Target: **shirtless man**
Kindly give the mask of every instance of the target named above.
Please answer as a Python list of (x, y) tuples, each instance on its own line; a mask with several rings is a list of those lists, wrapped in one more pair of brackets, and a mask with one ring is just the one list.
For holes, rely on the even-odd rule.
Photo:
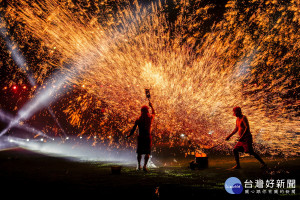
[(148, 161), (151, 153), (152, 142), (151, 129), (152, 122), (155, 116), (155, 112), (153, 106), (151, 102), (149, 102), (149, 106), (150, 106), (152, 110), (152, 114), (149, 113), (149, 107), (147, 106), (142, 106), (141, 110), (141, 114), (139, 118), (135, 121), (134, 127), (131, 130), (130, 134), (125, 137), (127, 138), (133, 135), (138, 126), (139, 132), (137, 144), (137, 151), (138, 170), (141, 170), (141, 162), (142, 154), (145, 154), (144, 159), (144, 164), (143, 169), (146, 173), (148, 171), (147, 166)]
[(262, 167), (263, 168), (267, 167), (265, 163), (258, 154), (254, 152), (252, 144), (253, 140), (252, 139), (252, 135), (250, 131), (249, 123), (246, 116), (242, 114), (241, 108), (236, 106), (233, 110), (234, 116), (238, 117), (237, 118), (236, 122), (236, 126), (235, 128), (230, 135), (226, 137), (226, 140), (229, 140), (231, 136), (232, 136), (237, 132), (238, 132), (240, 137), (237, 144), (235, 146), (233, 151), (236, 162), (236, 166), (233, 167), (233, 169), (240, 169), (239, 154), (239, 152), (244, 152), (248, 153), (253, 156), (261, 163)]

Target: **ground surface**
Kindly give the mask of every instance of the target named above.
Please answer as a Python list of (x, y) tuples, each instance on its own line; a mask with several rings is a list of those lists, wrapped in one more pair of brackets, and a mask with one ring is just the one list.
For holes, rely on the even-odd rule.
[[(188, 168), (190, 159), (183, 159), (175, 162), (170, 166), (164, 166), (156, 168), (151, 168), (148, 173), (141, 172), (137, 172), (134, 165), (128, 165), (119, 163), (115, 163), (88, 161), (83, 162), (69, 157), (63, 157), (51, 156), (28, 150), (23, 148), (18, 147), (6, 149), (0, 151), (0, 172), (1, 190), (10, 195), (13, 199), (17, 197), (28, 197), (35, 199), (39, 199), (47, 197), (61, 198), (104, 199), (204, 199), (202, 198), (240, 199), (241, 195), (231, 195), (226, 192), (224, 188), (225, 181), (230, 177), (237, 177), (243, 182), (249, 180), (261, 179), (265, 181), (268, 179), (296, 179), (296, 195), (286, 194), (277, 195), (275, 194), (246, 194), (242, 193), (244, 199), (299, 199), (300, 186), (299, 185), (299, 168), (300, 158), (291, 158), (287, 159), (279, 158), (264, 158), (269, 166), (269, 170), (261, 170), (259, 164), (254, 158), (250, 157), (241, 158), (242, 169), (238, 170), (227, 170), (235, 164), (232, 156), (209, 158), (209, 165), (208, 169), (192, 170)], [(121, 175), (112, 174), (111, 169), (112, 165), (122, 165)]]

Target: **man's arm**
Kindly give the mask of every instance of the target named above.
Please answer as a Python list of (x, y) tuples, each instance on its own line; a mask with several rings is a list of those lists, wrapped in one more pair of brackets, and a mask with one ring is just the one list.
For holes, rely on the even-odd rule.
[(155, 116), (155, 111), (151, 102), (149, 102), (149, 106), (151, 107), (152, 111), (152, 115)]
[(138, 125), (137, 120), (136, 120), (134, 125), (130, 132), (130, 134), (125, 137), (127, 138), (133, 135), (136, 129), (137, 125)]
[(230, 135), (227, 136), (225, 140), (229, 140), (231, 136), (232, 137), (238, 130), (238, 128), (237, 125)]

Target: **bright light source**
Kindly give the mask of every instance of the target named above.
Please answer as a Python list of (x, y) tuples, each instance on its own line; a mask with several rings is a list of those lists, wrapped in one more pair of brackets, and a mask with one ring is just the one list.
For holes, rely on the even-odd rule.
[(212, 130), (210, 130), (208, 134), (212, 135), (211, 134), (215, 132)]
[(70, 137), (66, 137), (67, 141), (69, 138)]
[(29, 140), (30, 139), (26, 139), (27, 143)]
[(9, 123), (9, 126), (0, 133), (0, 138), (11, 126), (12, 128), (12, 125), (25, 130), (29, 132), (31, 132), (41, 136), (49, 138), (49, 136), (48, 136), (42, 132), (36, 129), (25, 124), (24, 123), (23, 121), (19, 121), (19, 122), (14, 120), (14, 117), (9, 114), (4, 112), (0, 109), (0, 120), (4, 121)]
[(7, 87), (6, 86), (2, 89), (7, 90)]
[(42, 138), (39, 140), (44, 141), (44, 139)]
[[(20, 51), (16, 43), (12, 41), (7, 33), (8, 33), (5, 26), (2, 26), (0, 31), (0, 35), (5, 41), (9, 51), (11, 54), (11, 56), (19, 68), (27, 74), (27, 77), (31, 86), (33, 86), (35, 90), (37, 88), (35, 79), (34, 78), (33, 74), (30, 69), (30, 68), (27, 67), (26, 59), (25, 58)], [(14, 126), (17, 123), (14, 123), (19, 121), (20, 121), (23, 116), (19, 117), (17, 117), (17, 119), (12, 121), (14, 122), (10, 123), (9, 127), (5, 129), (0, 133), (0, 137), (8, 131), (10, 127)], [(50, 107), (49, 106), (48, 110), (52, 116), (56, 121), (63, 132), (65, 134), (64, 130), (62, 129), (55, 116), (52, 112)], [(27, 108), (24, 110), (28, 109), (26, 114), (28, 118), (31, 117), (27, 114), (30, 114), (30, 112), (34, 112), (30, 109), (32, 108)], [(48, 97), (52, 96), (52, 91), (47, 91), (44, 93), (48, 94)], [(41, 97), (36, 99), (40, 100), (44, 98), (39, 96), (44, 96), (44, 94), (41, 95), (38, 95), (38, 97)], [(16, 93), (17, 91), (17, 86), (14, 86), (13, 89)], [(36, 105), (32, 106), (38, 109), (42, 109), (38, 106)], [(52, 98), (45, 98), (43, 99), (48, 99), (48, 101), (53, 100)], [(28, 87), (23, 85), (23, 89), (27, 89)], [(3, 22), (2, 16), (0, 16), (0, 21)], [(42, 104), (46, 105), (44, 106), (50, 105), (43, 102)], [(67, 79), (63, 78), (62, 78), (62, 82), (63, 82)], [(53, 49), (56, 49), (55, 45)], [(59, 83), (57, 86), (61, 85)], [(45, 89), (45, 85), (43, 88)], [(23, 113), (24, 115), (24, 111), (22, 111)], [(56, 88), (56, 83), (55, 86)]]
[(186, 136), (184, 134), (180, 134), (180, 137), (183, 138)]
[(80, 139), (82, 139), (82, 136), (80, 136)]

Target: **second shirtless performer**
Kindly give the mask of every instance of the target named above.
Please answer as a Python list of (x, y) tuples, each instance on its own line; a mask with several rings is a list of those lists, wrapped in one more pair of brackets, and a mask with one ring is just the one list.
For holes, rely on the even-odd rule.
[(236, 162), (236, 166), (233, 167), (233, 169), (240, 169), (239, 154), (239, 152), (244, 152), (254, 156), (261, 164), (263, 169), (264, 167), (265, 169), (266, 165), (265, 163), (258, 154), (254, 152), (252, 144), (253, 142), (252, 138), (252, 134), (251, 134), (248, 120), (246, 116), (242, 114), (241, 108), (240, 107), (237, 107), (233, 108), (233, 115), (237, 117), (236, 122), (236, 126), (235, 128), (230, 135), (226, 137), (226, 140), (229, 140), (231, 136), (232, 136), (237, 132), (238, 132), (240, 137), (237, 144), (235, 146), (233, 151)]

